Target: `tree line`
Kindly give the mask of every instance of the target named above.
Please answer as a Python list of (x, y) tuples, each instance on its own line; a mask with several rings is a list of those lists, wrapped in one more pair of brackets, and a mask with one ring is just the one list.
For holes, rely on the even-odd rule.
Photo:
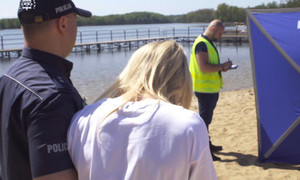
[[(135, 24), (142, 24), (165, 23), (203, 23), (212, 21), (214, 19), (220, 19), (224, 22), (229, 23), (235, 22), (239, 22), (246, 23), (246, 16), (244, 8), (240, 8), (236, 6), (230, 6), (225, 3), (221, 3), (223, 4), (219, 4), (216, 10), (210, 9), (201, 9), (187, 14), (179, 15), (173, 15), (167, 16), (156, 13), (146, 12), (136, 12), (119, 15), (97, 16), (93, 16), (90, 18), (86, 18), (78, 17), (77, 22), (78, 26), (99, 25), (112, 25)], [(285, 3), (279, 5), (276, 1), (266, 4), (262, 4), (251, 8), (254, 9), (282, 8), (300, 7), (300, 0), (289, 0)], [(7, 29), (20, 28), (20, 24), (17, 18), (11, 19), (0, 19), (0, 29)]]

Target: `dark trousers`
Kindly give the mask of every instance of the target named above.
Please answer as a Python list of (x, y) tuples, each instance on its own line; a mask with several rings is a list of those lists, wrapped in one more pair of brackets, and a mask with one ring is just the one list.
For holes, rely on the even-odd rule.
[(216, 106), (217, 102), (219, 98), (219, 93), (203, 93), (195, 92), (195, 94), (198, 100), (199, 114), (200, 116), (204, 121), (206, 125), (208, 131), (209, 130), (209, 126), (212, 120), (213, 114), (213, 112)]

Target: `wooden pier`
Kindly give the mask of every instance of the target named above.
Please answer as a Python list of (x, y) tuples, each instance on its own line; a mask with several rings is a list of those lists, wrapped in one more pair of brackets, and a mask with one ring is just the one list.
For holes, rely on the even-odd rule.
[(0, 50), (0, 58), (5, 59), (3, 58), (10, 59), (12, 57), (19, 57), (21, 55), (22, 49), (3, 49), (5, 50)]
[[(140, 38), (123, 40), (103, 41), (96, 42), (80, 43), (76, 44), (73, 49), (73, 52), (89, 52), (93, 50), (98, 50), (96, 51), (100, 52), (105, 49), (114, 49), (129, 48), (138, 47), (153, 41), (174, 40), (178, 42), (185, 42), (192, 43), (198, 37), (196, 36), (172, 36), (168, 37), (160, 37)], [(224, 33), (220, 41), (225, 42), (239, 42), (239, 43), (248, 41), (248, 38), (247, 34)], [(12, 57), (18, 57), (21, 55), (22, 49), (6, 49), (0, 50), (0, 59), (9, 59)]]
[(127, 48), (138, 47), (144, 44), (154, 41), (173, 40), (178, 41), (179, 37), (175, 36), (177, 37), (161, 37), (143, 38), (135, 39), (123, 40), (107, 41), (97, 42), (93, 42), (76, 44), (74, 47), (73, 51), (77, 52), (78, 51), (86, 51), (88, 52), (94, 49), (100, 51), (104, 49), (116, 49)]

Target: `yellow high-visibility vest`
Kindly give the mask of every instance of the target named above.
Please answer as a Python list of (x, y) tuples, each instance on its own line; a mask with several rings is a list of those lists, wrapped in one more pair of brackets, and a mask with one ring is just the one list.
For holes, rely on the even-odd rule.
[[(215, 93), (219, 92), (223, 84), (222, 79), (222, 77), (220, 72), (202, 72), (199, 67), (196, 57), (195, 49), (197, 44), (201, 42), (205, 43), (207, 47), (209, 59), (209, 63), (212, 64), (219, 64), (219, 55), (217, 51), (209, 41), (200, 35), (201, 36), (198, 36), (193, 45), (190, 59), (190, 63), (189, 68), (191, 75), (193, 83), (193, 90), (196, 92), (211, 93)], [(215, 44), (214, 45), (216, 48)]]

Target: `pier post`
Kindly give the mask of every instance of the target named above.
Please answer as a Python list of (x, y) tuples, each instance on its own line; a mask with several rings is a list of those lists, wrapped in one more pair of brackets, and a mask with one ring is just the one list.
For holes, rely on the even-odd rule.
[(3, 50), (4, 49), (3, 36), (1, 34), (1, 49)]
[(100, 52), (101, 52), (101, 45), (99, 44), (97, 44), (97, 51)]
[(138, 29), (136, 29), (136, 33), (137, 39), (139, 38), (138, 31)]
[(96, 31), (96, 42), (98, 42), (98, 31)]
[(173, 37), (175, 37), (175, 28), (173, 26)]
[(18, 57), (20, 57), (22, 52), (23, 51), (17, 51)]
[(238, 26), (236, 24), (236, 43), (238, 43), (238, 38), (239, 40), (238, 35)]
[(80, 42), (82, 45), (82, 32), (80, 32)]
[(112, 30), (110, 30), (110, 35), (111, 41), (113, 41), (113, 37)]
[(126, 40), (126, 30), (124, 28), (124, 40)]
[[(1, 34), (1, 47), (3, 51), (4, 48), (3, 45), (4, 47), (3, 42), (3, 36)], [(4, 57), (4, 53), (2, 51), (1, 53), (1, 57), (3, 58)]]

